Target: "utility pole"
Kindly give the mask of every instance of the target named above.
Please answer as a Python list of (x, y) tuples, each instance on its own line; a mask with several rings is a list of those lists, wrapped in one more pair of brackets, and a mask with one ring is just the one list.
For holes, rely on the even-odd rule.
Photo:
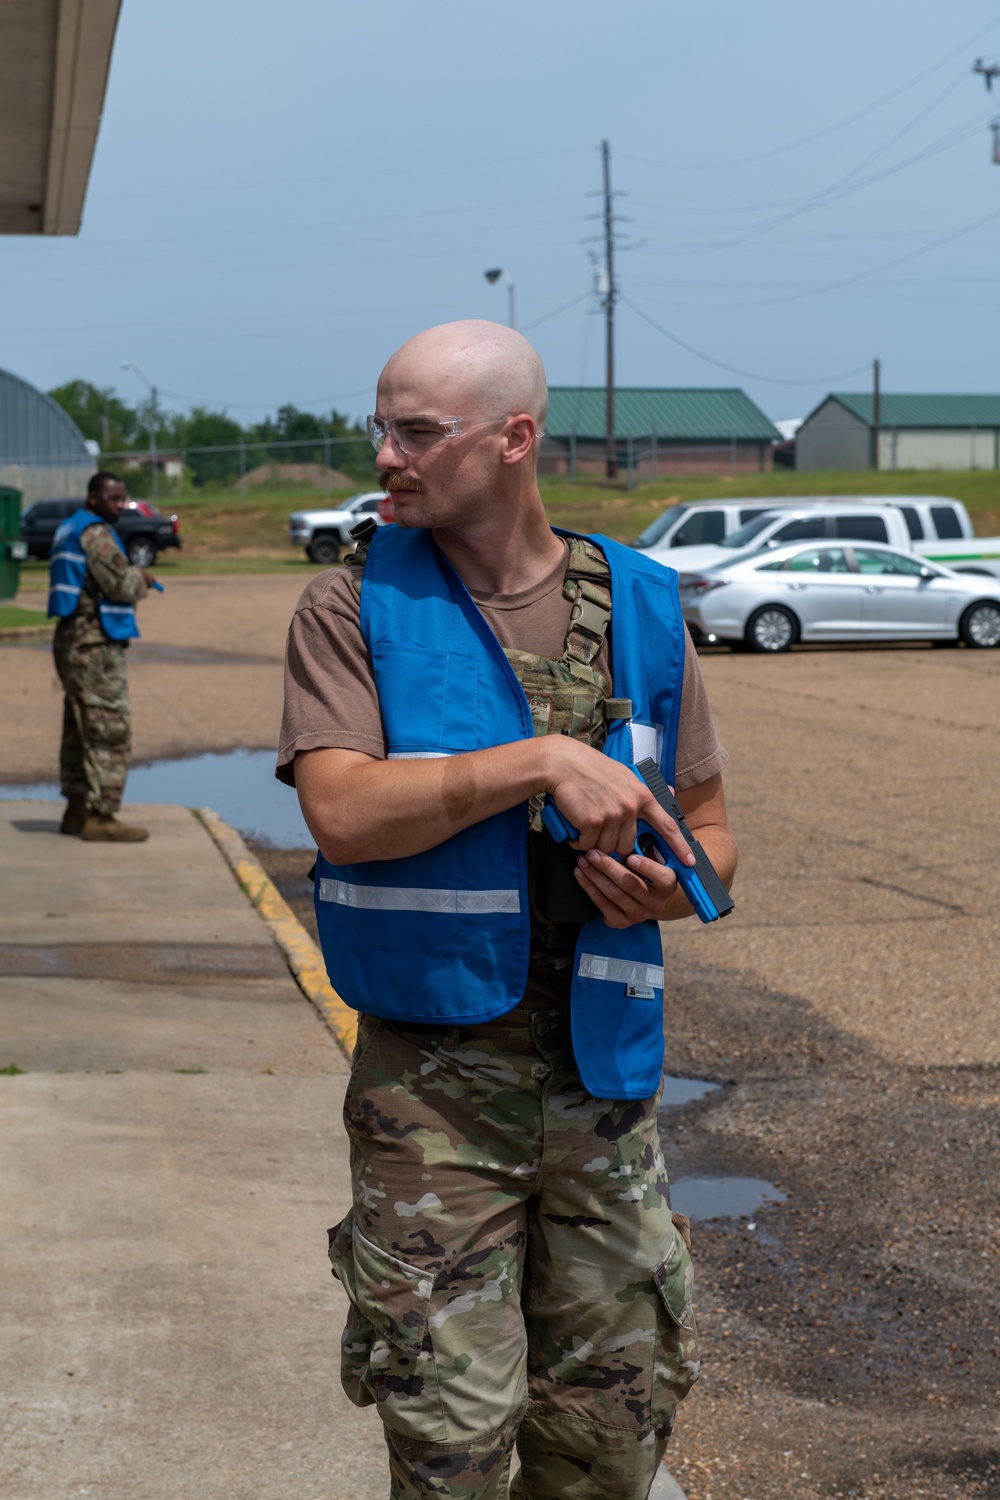
[(881, 418), (880, 361), (876, 358), (873, 362), (873, 411), (872, 434), (872, 468), (877, 471), (880, 467), (879, 456)]
[(154, 506), (158, 498), (159, 478), (157, 446), (158, 412), (158, 393), (157, 388), (154, 384), (151, 388), (151, 453), (152, 475), (152, 497)]
[(610, 479), (617, 479), (618, 471), (615, 426), (614, 354), (614, 310), (616, 295), (613, 259), (614, 245), (609, 143), (604, 139), (601, 144), (603, 171), (605, 263), (607, 287), (604, 305), (606, 321), (606, 476)]

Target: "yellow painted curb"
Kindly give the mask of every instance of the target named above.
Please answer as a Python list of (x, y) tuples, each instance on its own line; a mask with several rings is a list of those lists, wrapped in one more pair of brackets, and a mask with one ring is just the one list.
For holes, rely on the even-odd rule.
[(254, 908), (259, 912), (285, 957), (296, 980), (306, 997), (317, 1009), (347, 1058), (351, 1058), (357, 1034), (357, 1013), (346, 1005), (330, 984), (320, 950), (295, 916), (259, 863), (251, 854), (239, 834), (210, 808), (193, 810), (217, 845)]

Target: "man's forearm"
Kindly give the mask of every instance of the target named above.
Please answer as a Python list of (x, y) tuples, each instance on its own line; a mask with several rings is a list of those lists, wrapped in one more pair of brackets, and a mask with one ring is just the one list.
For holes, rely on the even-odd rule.
[(317, 750), (298, 754), (295, 763), (296, 784), (306, 822), (324, 856), (334, 864), (403, 857), (434, 847), (469, 826), (523, 802), (546, 786), (548, 753), (543, 739), (530, 739), (467, 754), (430, 759), (379, 761), (355, 751)]

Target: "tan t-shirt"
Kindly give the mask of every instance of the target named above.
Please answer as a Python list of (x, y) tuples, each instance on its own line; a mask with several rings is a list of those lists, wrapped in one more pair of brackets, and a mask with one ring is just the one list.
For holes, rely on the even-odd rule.
[[(276, 776), (294, 786), (294, 758), (297, 752), (320, 748), (353, 749), (384, 760), (386, 744), (370, 658), (360, 629), (360, 599), (348, 568), (319, 573), (304, 590), (290, 626), (286, 650), (284, 710), (280, 734)], [(562, 592), (569, 547), (563, 561), (533, 588), (514, 595), (485, 595), (472, 590), (472, 596), (502, 646), (557, 658), (563, 653), (572, 607)], [(729, 758), (717, 738), (697, 654), (687, 638), (676, 760), (676, 789), (680, 791), (703, 782), (721, 770)], [(607, 645), (593, 664), (612, 681), (612, 666)]]

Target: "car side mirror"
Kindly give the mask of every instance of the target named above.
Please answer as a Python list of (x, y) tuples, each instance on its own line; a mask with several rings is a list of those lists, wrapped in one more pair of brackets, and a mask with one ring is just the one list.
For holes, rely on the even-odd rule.
[(775, 548), (780, 545), (777, 539), (772, 538), (767, 540), (765, 544), (766, 548), (771, 549)]
[(921, 579), (929, 579), (936, 576), (932, 570), (926, 566), (922, 566), (920, 569), (920, 575)]

